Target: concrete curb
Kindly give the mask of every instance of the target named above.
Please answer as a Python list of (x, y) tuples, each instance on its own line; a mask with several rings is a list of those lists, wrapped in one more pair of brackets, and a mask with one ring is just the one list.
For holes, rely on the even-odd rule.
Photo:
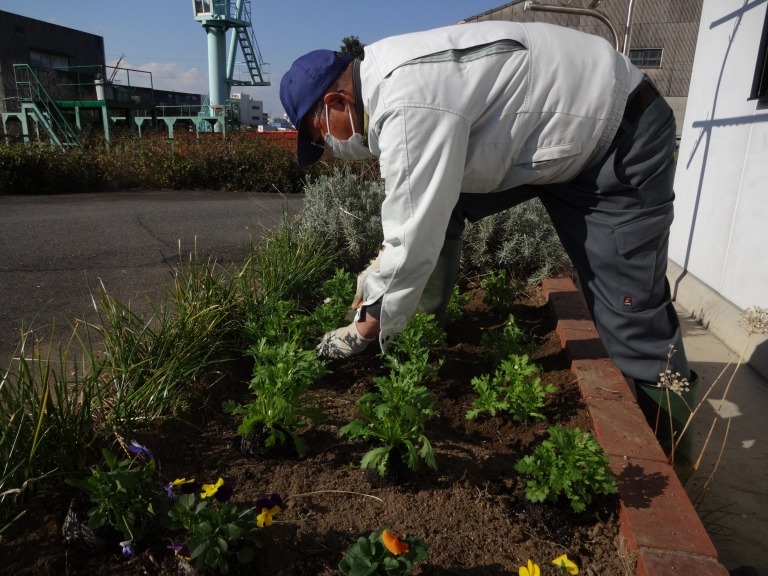
[(557, 331), (579, 385), (582, 397), (588, 408), (597, 440), (611, 459), (610, 465), (618, 481), (620, 502), (620, 530), (628, 545), (629, 552), (637, 555), (637, 576), (668, 576), (672, 574), (695, 574), (699, 576), (728, 576), (728, 571), (718, 560), (717, 552), (683, 487), (645, 419), (625, 378), (609, 358), (600, 341), (581, 294), (569, 278), (550, 278), (543, 281), (543, 289), (557, 320)]

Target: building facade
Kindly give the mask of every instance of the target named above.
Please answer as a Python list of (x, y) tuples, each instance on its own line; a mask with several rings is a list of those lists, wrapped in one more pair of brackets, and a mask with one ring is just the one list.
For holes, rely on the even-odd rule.
[[(739, 317), (743, 311), (755, 305), (768, 310), (768, 261), (763, 248), (768, 242), (768, 202), (765, 191), (768, 176), (768, 3), (737, 0), (705, 0), (691, 81), (691, 90), (684, 121), (675, 180), (675, 220), (671, 229), (669, 257), (672, 264), (669, 275), (674, 297), (732, 349), (739, 351), (747, 339)], [(768, 335), (751, 337), (745, 356), (756, 370), (768, 378)]]
[[(647, 74), (674, 110), (680, 135), (689, 89), (703, 0), (643, 0), (634, 2), (629, 39), (629, 55), (631, 60)], [(598, 0), (596, 9), (615, 26), (616, 38), (612, 33), (609, 26), (594, 16), (559, 13), (531, 9), (525, 10), (525, 0), (517, 0), (468, 18), (462, 22), (472, 22), (490, 20), (506, 20), (524, 22), (546, 22), (572, 28), (603, 37), (619, 50), (623, 50), (629, 0)], [(566, 4), (566, 8), (588, 9), (596, 4), (596, 0), (573, 0), (560, 2), (556, 0), (539, 0), (539, 4), (561, 7)]]
[(230, 98), (239, 103), (239, 118), (241, 127), (254, 127), (265, 126), (267, 122), (264, 110), (263, 102), (259, 100), (254, 100), (248, 93), (233, 93)]
[[(50, 95), (55, 99), (75, 99), (80, 95), (95, 99), (95, 89), (93, 84), (98, 74), (104, 74), (105, 58), (103, 37), (7, 12), (0, 10), (0, 112), (17, 112), (14, 64), (29, 64), (36, 72), (41, 81), (55, 93)], [(77, 88), (82, 88), (81, 94)]]

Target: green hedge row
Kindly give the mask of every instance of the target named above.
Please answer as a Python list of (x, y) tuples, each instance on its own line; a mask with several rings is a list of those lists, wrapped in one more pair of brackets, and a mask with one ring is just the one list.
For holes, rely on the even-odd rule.
[(292, 193), (302, 193), (305, 178), (330, 172), (336, 161), (326, 159), (307, 170), (298, 168), (295, 158), (295, 141), (291, 139), (276, 139), (253, 133), (229, 134), (225, 140), (219, 135), (204, 135), (199, 139), (184, 135), (171, 140), (153, 135), (140, 138), (134, 134), (115, 134), (107, 147), (102, 137), (86, 137), (83, 147), (65, 151), (44, 142), (0, 144), (0, 194), (56, 194), (137, 189), (197, 189)]

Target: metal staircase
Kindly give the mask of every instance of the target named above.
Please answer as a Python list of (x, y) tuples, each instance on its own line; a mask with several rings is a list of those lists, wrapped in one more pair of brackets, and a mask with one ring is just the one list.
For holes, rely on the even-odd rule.
[(50, 96), (40, 81), (33, 68), (26, 64), (14, 64), (14, 75), (19, 103), (24, 114), (28, 114), (33, 117), (40, 127), (44, 129), (53, 143), (63, 149), (82, 146), (76, 132), (64, 116), (54, 100)]
[(251, 23), (250, 0), (244, 0), (237, 5), (236, 9), (238, 12), (235, 16), (237, 20), (247, 22), (248, 26), (235, 26), (234, 35), (239, 45), (250, 76), (250, 81), (246, 81), (231, 79), (229, 83), (236, 86), (265, 86), (270, 85), (270, 82), (264, 80), (264, 68), (265, 64), (261, 55)]

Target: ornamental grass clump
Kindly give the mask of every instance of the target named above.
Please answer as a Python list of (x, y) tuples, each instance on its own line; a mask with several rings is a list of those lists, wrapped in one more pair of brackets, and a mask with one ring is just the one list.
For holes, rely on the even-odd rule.
[(530, 476), (525, 491), (527, 499), (533, 502), (555, 501), (561, 496), (567, 498), (573, 510), (577, 512), (583, 512), (596, 495), (605, 495), (617, 493), (618, 489), (616, 481), (608, 466), (609, 459), (593, 435), (587, 431), (583, 433), (577, 428), (568, 428), (553, 426), (548, 429), (549, 438), (540, 443), (531, 455), (525, 456), (514, 465), (516, 471)]
[(503, 361), (493, 374), (484, 374), (471, 380), (471, 385), (478, 396), (472, 402), (473, 409), (468, 411), (466, 417), (470, 420), (486, 412), (493, 416), (500, 412), (508, 413), (514, 421), (530, 423), (547, 420), (542, 411), (546, 395), (555, 392), (555, 387), (551, 385), (542, 386), (538, 375), (540, 368), (530, 362), (527, 355), (512, 355)]
[[(93, 410), (98, 421), (121, 436), (129, 435), (135, 429), (161, 419), (174, 416), (186, 405), (187, 397), (182, 391), (190, 389), (191, 384), (220, 362), (231, 317), (226, 310), (228, 303), (200, 306), (178, 301), (168, 295), (158, 304), (152, 304), (149, 315), (140, 313), (109, 294), (103, 286), (93, 301), (100, 322), (87, 324), (88, 332), (83, 340), (83, 348), (93, 366), (100, 366), (100, 376), (104, 384)], [(95, 342), (103, 342), (104, 352), (100, 352)]]
[(409, 573), (415, 565), (425, 560), (428, 554), (424, 541), (418, 537), (400, 538), (390, 531), (386, 529), (372, 532), (368, 537), (362, 536), (351, 546), (339, 564), (339, 569), (343, 576), (392, 576)]
[(257, 246), (251, 246), (244, 271), (240, 276), (241, 292), (246, 300), (244, 304), (245, 312), (250, 320), (257, 318), (263, 314), (270, 314), (274, 303), (282, 301), (296, 301), (306, 305), (318, 301), (320, 289), (334, 267), (334, 256), (326, 239), (319, 234), (300, 234), (297, 228), (297, 223), (285, 215), (281, 223), (273, 229), (263, 229), (262, 234), (262, 243)]

